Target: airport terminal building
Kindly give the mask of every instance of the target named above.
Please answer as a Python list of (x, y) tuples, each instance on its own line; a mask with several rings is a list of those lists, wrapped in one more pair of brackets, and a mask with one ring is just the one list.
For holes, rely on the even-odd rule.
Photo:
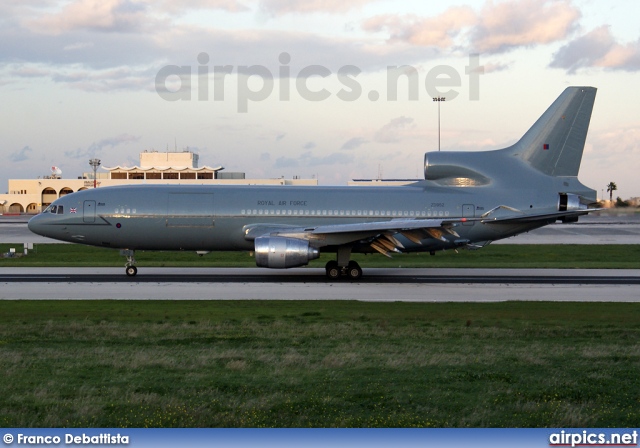
[(75, 179), (63, 179), (59, 171), (52, 167), (52, 174), (35, 179), (9, 179), (8, 184), (8, 192), (0, 195), (0, 214), (37, 214), (55, 200), (64, 195), (89, 188), (143, 183), (152, 184), (193, 184), (258, 185), (298, 185), (313, 186), (317, 185), (317, 179), (286, 179), (282, 178), (266, 179), (247, 179), (242, 172), (225, 172), (223, 167), (198, 166), (199, 154), (186, 150), (179, 152), (169, 152), (147, 151), (140, 153), (140, 165), (131, 167), (116, 166), (112, 167), (101, 167), (108, 172), (97, 173), (95, 177), (93, 172), (83, 174)]

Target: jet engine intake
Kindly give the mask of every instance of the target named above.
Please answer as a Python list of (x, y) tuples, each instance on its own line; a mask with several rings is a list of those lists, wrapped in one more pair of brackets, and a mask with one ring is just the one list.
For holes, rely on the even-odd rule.
[(269, 268), (282, 269), (302, 266), (307, 265), (310, 260), (319, 258), (320, 254), (318, 249), (310, 246), (308, 241), (294, 238), (278, 237), (259, 237), (254, 240), (255, 246), (255, 257), (257, 266)]
[(425, 154), (424, 161), (424, 171), (425, 179), (435, 182), (444, 186), (470, 187), (486, 185), (491, 182), (488, 177), (481, 173), (478, 167), (474, 163), (475, 159), (473, 155), (465, 152), (456, 153), (444, 152), (431, 152)]

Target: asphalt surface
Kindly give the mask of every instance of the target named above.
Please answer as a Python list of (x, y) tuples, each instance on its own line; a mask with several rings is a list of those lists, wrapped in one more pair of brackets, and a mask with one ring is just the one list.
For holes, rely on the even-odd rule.
[(242, 268), (140, 268), (137, 277), (127, 277), (124, 273), (124, 269), (106, 268), (96, 268), (88, 270), (81, 268), (61, 268), (54, 272), (46, 268), (6, 268), (0, 271), (0, 283), (46, 282), (51, 283), (94, 283), (99, 282), (122, 283), (174, 283), (178, 284), (201, 283), (264, 283), (275, 282), (283, 284), (309, 283), (313, 284), (332, 285), (337, 283), (350, 284), (535, 284), (556, 285), (560, 284), (577, 285), (640, 285), (640, 271), (630, 270), (569, 270), (525, 269), (521, 270), (485, 269), (365, 269), (363, 277), (356, 282), (346, 278), (336, 281), (327, 280), (322, 269), (292, 269), (279, 271), (262, 269)]
[(365, 277), (356, 283), (347, 280), (333, 282), (326, 280), (322, 269), (299, 269), (277, 271), (255, 268), (242, 269), (224, 268), (141, 268), (136, 277), (126, 277), (123, 268), (2, 268), (0, 278), (0, 300), (38, 299), (43, 300), (85, 299), (148, 300), (349, 300), (372, 301), (457, 302), (539, 301), (612, 302), (640, 302), (640, 270), (529, 270), (447, 269), (365, 269)]

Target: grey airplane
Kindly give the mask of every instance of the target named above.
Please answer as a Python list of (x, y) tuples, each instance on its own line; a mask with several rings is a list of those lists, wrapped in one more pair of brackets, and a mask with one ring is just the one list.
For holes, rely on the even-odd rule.
[(136, 276), (135, 250), (172, 251), (245, 251), (254, 253), (257, 266), (280, 269), (304, 266), (324, 252), (335, 253), (337, 257), (326, 264), (326, 277), (360, 279), (363, 270), (351, 257), (351, 253), (378, 253), (388, 256), (400, 252), (431, 252), (461, 248), (478, 249), (492, 242), (556, 222), (574, 222), (595, 208), (596, 192), (582, 184), (577, 178), (596, 94), (594, 87), (568, 87), (516, 144), (504, 149), (478, 152), (429, 152), (424, 157), (425, 180), (399, 187), (329, 187), (185, 185), (145, 185), (106, 187), (81, 191), (59, 198), (27, 224), (33, 233), (64, 241), (117, 249), (126, 257), (126, 275)]

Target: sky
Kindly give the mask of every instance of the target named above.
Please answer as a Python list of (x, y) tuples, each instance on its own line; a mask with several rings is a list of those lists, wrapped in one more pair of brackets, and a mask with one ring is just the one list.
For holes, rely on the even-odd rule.
[[(640, 196), (640, 89), (638, 85), (640, 66), (640, 5), (634, 0), (604, 2), (593, 0), (470, 0), (455, 2), (360, 0), (25, 0), (0, 3), (0, 190), (6, 189), (7, 180), (48, 175), (55, 164), (70, 179), (90, 171), (89, 158), (100, 158), (104, 166), (137, 165), (141, 150), (191, 150), (200, 154), (200, 165), (224, 166), (227, 171), (241, 171), (254, 178), (316, 177), (321, 185), (344, 185), (352, 178), (423, 178), (423, 153), (438, 150), (439, 117), (441, 150), (476, 151), (503, 148), (515, 142), (568, 85), (587, 85), (599, 88), (579, 178), (601, 195), (609, 182), (616, 182), (621, 198)], [(433, 102), (432, 97), (445, 97), (445, 102)]]

